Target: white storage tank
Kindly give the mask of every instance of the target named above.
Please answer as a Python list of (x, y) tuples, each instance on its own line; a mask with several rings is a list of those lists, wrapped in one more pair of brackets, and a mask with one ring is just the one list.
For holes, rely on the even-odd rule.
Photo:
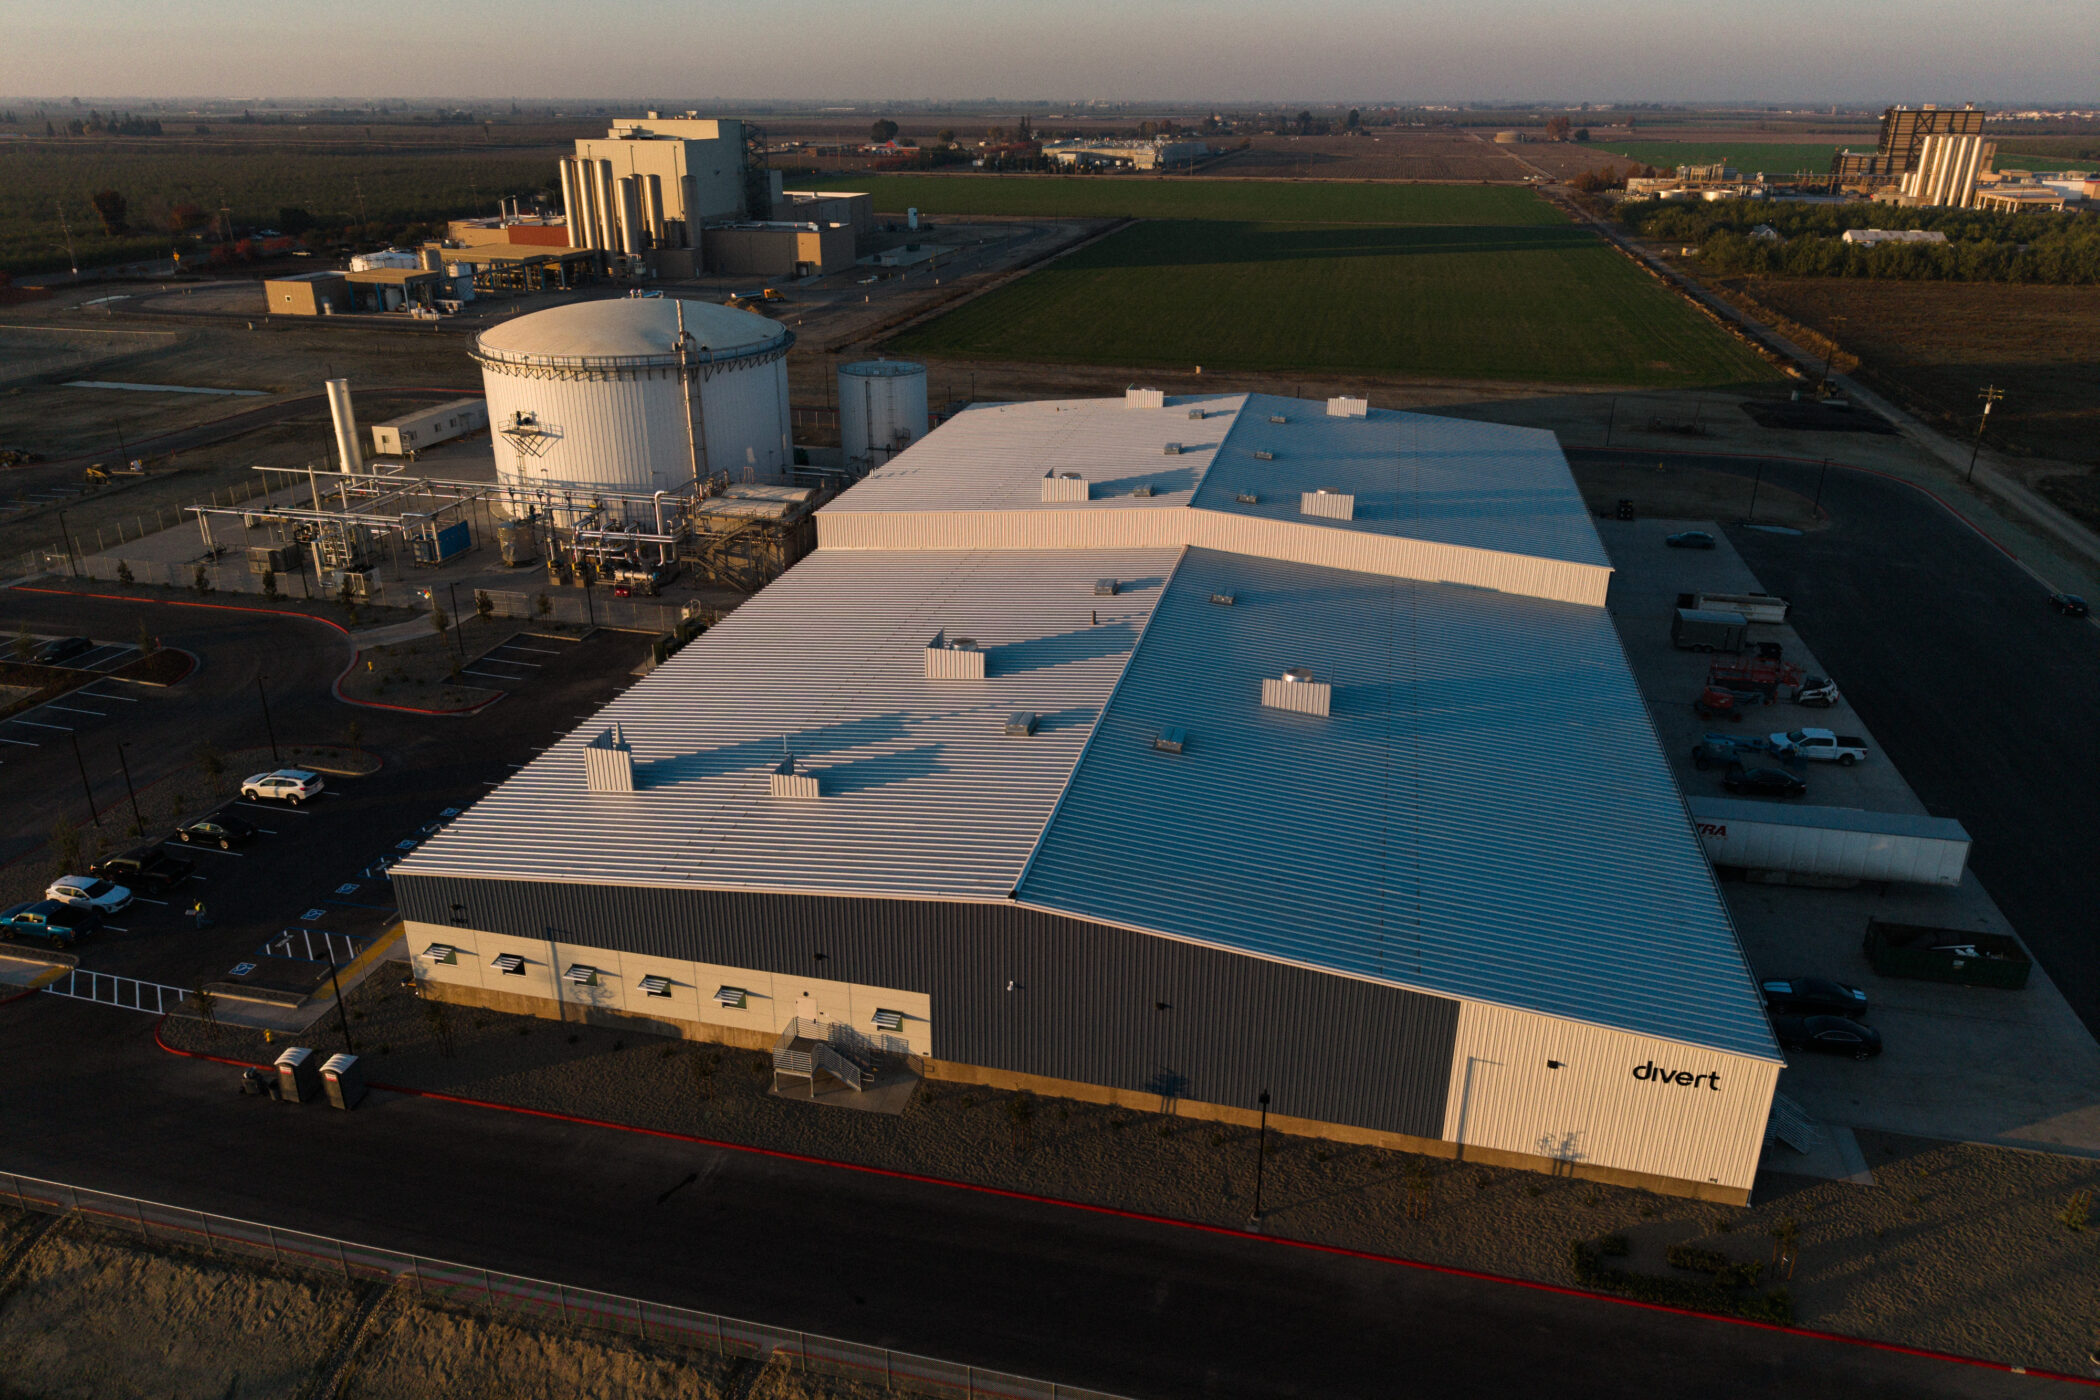
[(926, 369), (923, 365), (902, 361), (876, 360), (843, 365), (838, 372), (838, 398), (842, 453), (845, 465), (856, 474), (872, 471), (927, 434), (929, 419)]
[[(711, 303), (663, 298), (622, 298), (569, 304), (518, 317), (477, 336), (472, 354), (482, 368), (499, 481), (523, 487), (578, 487), (641, 493), (683, 488), (694, 478), (726, 473), (732, 482), (788, 483), (792, 479), (793, 454), (785, 356), (795, 337), (769, 318)], [(681, 312), (687, 343), (680, 351)]]

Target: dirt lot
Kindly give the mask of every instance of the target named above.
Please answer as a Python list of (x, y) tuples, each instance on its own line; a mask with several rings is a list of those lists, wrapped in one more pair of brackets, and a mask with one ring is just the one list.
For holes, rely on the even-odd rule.
[[(1879, 1188), (1769, 1175), (1753, 1208), (1720, 1207), (1634, 1190), (1270, 1133), (1267, 1160), (1268, 1229), (1294, 1237), (1567, 1284), (1570, 1244), (1623, 1231), (1631, 1250), (1621, 1264), (1651, 1278), (1687, 1281), (1663, 1259), (1670, 1244), (1692, 1244), (1745, 1264), (1771, 1260), (1774, 1230), (1795, 1221), (1799, 1264), (1785, 1285), (1797, 1320), (1809, 1326), (2077, 1371), (2100, 1336), (2100, 1230), (2072, 1230), (2060, 1217), (2074, 1192), (2100, 1187), (2100, 1161), (1860, 1133)], [(352, 996), (353, 1018), (376, 1080), (732, 1142), (847, 1160), (1237, 1228), (1250, 1212), (1256, 1133), (1176, 1116), (930, 1082), (898, 1117), (774, 1098), (767, 1055), (428, 1003), (404, 989), (405, 964), (378, 972)], [(169, 1021), (170, 1043), (261, 1060), (273, 1053), (254, 1032)]]
[(2018, 458), (2035, 459), (2025, 475), (2036, 485), (2093, 524), (2100, 524), (2100, 341), (2100, 288), (1823, 279), (1763, 280), (1733, 286), (1783, 316), (1834, 338), (1861, 359), (1858, 376), (1951, 434), (1965, 438), (1975, 430), (1979, 390), (1993, 384), (2007, 392), (1992, 416), (1988, 443)]
[(1642, 516), (1692, 520), (1748, 518), (1753, 507), (1757, 523), (1785, 525), (1804, 530), (1825, 528), (1829, 522), (1806, 497), (1765, 484), (1756, 487), (1753, 500), (1753, 483), (1731, 474), (1678, 466), (1659, 459), (1654, 467), (1583, 463), (1572, 470), (1587, 505), (1598, 514), (1611, 513), (1620, 499), (1632, 499)]

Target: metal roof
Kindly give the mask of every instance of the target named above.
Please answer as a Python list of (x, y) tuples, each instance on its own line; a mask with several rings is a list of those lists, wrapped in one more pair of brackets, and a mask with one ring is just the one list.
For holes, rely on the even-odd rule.
[[(1773, 1059), (1777, 1056), (1741, 951), (1605, 610), (1481, 590), (1190, 549), (1095, 733), (1016, 895), (1024, 904), (1308, 966)], [(1334, 688), (1326, 717), (1263, 707), (1260, 682), (1296, 665)], [(1158, 752), (1152, 739), (1168, 727), (1186, 731), (1181, 753)]]
[[(530, 363), (543, 358), (604, 357), (636, 357), (655, 359), (674, 355), (680, 299), (664, 297), (634, 298), (622, 297), (564, 304), (510, 319), (478, 335), (475, 346), (481, 355), (492, 359)], [(753, 313), (709, 302), (683, 300), (685, 327), (699, 348), (718, 351), (770, 344), (785, 334), (781, 324)], [(533, 255), (567, 251), (539, 249)]]
[[(909, 553), (817, 552), (789, 571), (443, 829), (398, 866), (403, 872), (963, 899), (1006, 899), (1175, 563), (1175, 552)], [(593, 793), (585, 790), (583, 745), (617, 723), (632, 751), (637, 792)], [(984, 679), (929, 680), (924, 650), (940, 634), (974, 637), (987, 660)], [(820, 784), (815, 800), (772, 798), (769, 780), (786, 747)], [(1032, 736), (1007, 737), (1006, 720), (1021, 709), (1040, 716)], [(1120, 581), (1114, 596), (1097, 596), (1095, 581), (1110, 574)]]
[(1695, 822), (1752, 822), (1800, 828), (1851, 831), (1877, 835), (1903, 836), (1968, 843), (1972, 839), (1959, 821), (1925, 815), (1822, 806), (1772, 803), (1730, 798), (1691, 797), (1686, 805)]

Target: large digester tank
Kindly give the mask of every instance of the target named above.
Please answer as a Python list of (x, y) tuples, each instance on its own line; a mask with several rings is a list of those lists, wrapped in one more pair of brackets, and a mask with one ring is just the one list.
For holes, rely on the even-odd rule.
[(838, 370), (838, 396), (842, 454), (845, 465), (857, 474), (872, 471), (927, 434), (929, 419), (926, 369), (923, 365), (902, 361), (877, 360), (846, 364)]
[(569, 304), (518, 317), (477, 336), (472, 354), (482, 368), (499, 480), (509, 486), (642, 493), (683, 488), (696, 477), (725, 473), (732, 482), (788, 483), (792, 478), (793, 454), (785, 356), (795, 337), (769, 318), (717, 304), (661, 298), (621, 298)]

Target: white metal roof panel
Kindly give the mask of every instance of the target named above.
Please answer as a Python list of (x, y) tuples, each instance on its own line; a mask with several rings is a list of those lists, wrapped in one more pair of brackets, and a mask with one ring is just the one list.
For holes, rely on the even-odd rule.
[[(477, 349), (491, 358), (529, 363), (543, 357), (662, 357), (674, 354), (681, 301), (686, 329), (699, 349), (717, 352), (771, 343), (782, 335), (781, 323), (748, 311), (711, 302), (663, 297), (633, 298), (621, 297), (563, 304), (507, 320), (480, 334)], [(567, 250), (547, 248), (527, 252), (558, 253)]]
[[(820, 551), (803, 561), (443, 829), (397, 868), (414, 873), (970, 899), (1006, 899), (1174, 566), (1175, 551), (978, 553)], [(615, 723), (631, 747), (637, 792), (589, 793), (585, 786), (582, 746)], [(936, 633), (974, 638), (987, 655), (985, 679), (929, 680), (924, 649)], [(786, 747), (820, 783), (817, 799), (773, 798), (769, 777)], [(1005, 721), (1023, 709), (1039, 716), (1033, 736), (1008, 737)], [(1119, 580), (1112, 597), (1094, 591), (1104, 576)]]
[[(1309, 966), (1763, 1057), (1777, 1057), (1742, 955), (1609, 618), (1602, 608), (1194, 550), (1184, 558), (1021, 883), (1022, 903)], [(1260, 681), (1302, 664), (1334, 688), (1329, 717), (1263, 708)], [(1167, 727), (1186, 731), (1183, 753), (1157, 752), (1151, 740)]]

